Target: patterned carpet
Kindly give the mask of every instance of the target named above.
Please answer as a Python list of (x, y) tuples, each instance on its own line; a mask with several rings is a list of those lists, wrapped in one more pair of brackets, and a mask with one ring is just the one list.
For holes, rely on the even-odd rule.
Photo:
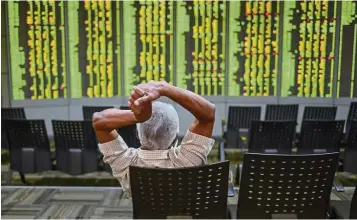
[[(132, 218), (132, 205), (130, 200), (126, 199), (121, 188), (113, 187), (32, 187), (2, 186), (1, 191), (1, 207), (2, 211), (1, 216), (4, 219), (22, 219), (26, 218), (55, 219), (64, 219), (62, 218), (76, 219), (89, 218), (94, 219), (127, 218)], [(346, 187), (345, 192), (340, 193), (333, 190), (331, 196), (331, 200), (350, 200), (352, 196), (354, 187)], [(238, 191), (236, 196), (228, 199), (228, 204), (232, 207), (236, 206), (238, 198)]]

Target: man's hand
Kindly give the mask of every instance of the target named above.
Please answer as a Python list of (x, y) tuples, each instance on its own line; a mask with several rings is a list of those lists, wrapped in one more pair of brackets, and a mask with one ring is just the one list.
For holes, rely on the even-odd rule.
[(139, 96), (141, 96), (136, 99), (132, 96), (133, 99), (131, 100), (132, 102), (135, 106), (139, 106), (142, 102), (145, 102), (150, 101), (151, 102), (156, 100), (162, 96), (165, 88), (167, 84), (166, 82), (158, 82), (150, 81), (150, 82), (137, 85), (134, 89), (134, 92), (138, 95), (135, 97)]
[(129, 99), (128, 104), (130, 108), (133, 113), (136, 120), (140, 123), (150, 119), (152, 112), (152, 102), (148, 99), (144, 99), (138, 103), (137, 100), (140, 99), (144, 98), (147, 94), (139, 88), (135, 87), (133, 91), (131, 92), (131, 96)]

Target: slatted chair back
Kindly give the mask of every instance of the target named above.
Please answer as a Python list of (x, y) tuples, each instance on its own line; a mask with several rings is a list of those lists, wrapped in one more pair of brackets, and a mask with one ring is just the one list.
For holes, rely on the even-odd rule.
[(71, 148), (75, 148), (90, 151), (97, 151), (98, 147), (94, 130), (91, 121), (76, 121), (56, 120), (52, 120), (52, 123), (55, 143), (56, 147), (65, 151)]
[(1, 134), (1, 147), (4, 149), (8, 149), (9, 147), (9, 145), (7, 137), (5, 131), (5, 124), (4, 120), (9, 119), (26, 119), (26, 115), (24, 109), (25, 108), (1, 108), (2, 129)]
[(284, 120), (284, 121), (291, 120), (297, 121), (298, 114), (298, 110), (299, 106), (297, 105), (270, 105), (270, 104), (266, 106), (266, 109), (265, 120), (271, 121)]
[(45, 149), (49, 151), (49, 142), (46, 128), (44, 120), (38, 120), (16, 119), (5, 119), (6, 132), (10, 146), (10, 150), (18, 148), (40, 148)]
[(339, 152), (341, 141), (343, 137), (344, 121), (342, 120), (323, 121), (315, 120), (307, 120), (303, 121), (300, 134), (299, 143), (297, 147), (297, 152), (301, 154), (307, 154), (323, 152)]
[(253, 121), (250, 131), (249, 138), (249, 143), (248, 148), (249, 152), (262, 153), (291, 153), (293, 145), (296, 129), (296, 121)]
[(44, 120), (37, 120), (15, 119), (8, 119), (4, 121), (5, 123), (6, 136), (7, 136), (9, 144), (10, 156), (10, 166), (12, 170), (20, 171), (18, 172), (22, 173), (32, 173), (41, 172), (52, 169), (50, 147), (46, 128)]
[(243, 145), (239, 142), (241, 137), (247, 137), (248, 139), (248, 133), (251, 123), (251, 121), (256, 120), (260, 120), (261, 108), (262, 107), (234, 106), (230, 106), (229, 108), (228, 117), (226, 137), (226, 148), (236, 148), (240, 145)]
[(229, 162), (225, 161), (220, 163), (196, 167), (192, 167), (175, 169), (151, 168), (137, 167), (130, 166), (130, 181), (132, 193), (134, 218), (155, 218), (159, 219), (164, 218), (214, 218), (218, 219), (227, 217), (227, 196), (229, 173)]
[(86, 120), (92, 120), (92, 117), (95, 112), (100, 112), (106, 109), (109, 109), (114, 107), (112, 106), (83, 106), (82, 109), (83, 115), (83, 119)]
[(308, 106), (304, 108), (303, 120), (335, 120), (336, 115), (337, 111), (337, 107), (324, 107), (312, 106)]
[(248, 153), (244, 155), (242, 178), (239, 193), (237, 211), (237, 219), (247, 219), (251, 218), (258, 219), (278, 218), (313, 219), (315, 218), (324, 219), (328, 210), (328, 206), (339, 154), (337, 153), (332, 153), (309, 155), (276, 155), (268, 154)]

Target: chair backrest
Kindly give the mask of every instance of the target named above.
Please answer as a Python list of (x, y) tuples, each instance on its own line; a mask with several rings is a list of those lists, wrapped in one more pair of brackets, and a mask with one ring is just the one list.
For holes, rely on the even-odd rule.
[(239, 193), (237, 212), (237, 218), (245, 219), (252, 218), (258, 219), (277, 218), (297, 218), (302, 219), (319, 218), (321, 219), (326, 218), (326, 214), (331, 191), (339, 155), (338, 153), (332, 153), (309, 155), (281, 155), (263, 154), (247, 153), (244, 155), (242, 176)]
[(130, 181), (132, 194), (134, 218), (168, 218), (172, 217), (187, 218), (226, 218), (227, 214), (227, 199), (229, 172), (229, 160), (221, 163), (196, 167), (192, 167), (173, 169), (156, 168), (130, 167)]
[(27, 148), (44, 149), (49, 151), (49, 142), (46, 128), (44, 120), (38, 120), (16, 119), (7, 119), (3, 122), (5, 122), (5, 126), (6, 134), (8, 139), (10, 151), (13, 150), (23, 148)]
[(118, 132), (128, 146), (128, 147), (139, 148), (141, 145), (140, 141), (137, 136), (137, 129), (135, 124), (133, 125), (127, 126), (119, 128), (118, 131)]
[(113, 108), (113, 106), (84, 106), (82, 107), (83, 115), (83, 119), (86, 120), (92, 120), (92, 117), (95, 112), (99, 112), (104, 110), (107, 109)]
[(26, 119), (26, 115), (24, 109), (25, 108), (1, 108), (1, 114), (2, 120), (7, 119)]
[(249, 138), (249, 142), (248, 146), (249, 152), (264, 153), (264, 152), (279, 153), (290, 153), (292, 148), (296, 130), (296, 121), (253, 121), (250, 129)]
[(274, 105), (270, 104), (266, 106), (266, 109), (265, 120), (271, 120), (269, 121), (278, 120), (293, 120), (297, 121), (298, 111), (299, 106), (294, 104), (295, 105)]
[(1, 147), (5, 149), (7, 149), (9, 146), (8, 139), (6, 135), (4, 127), (5, 125), (4, 119), (26, 119), (26, 115), (24, 109), (25, 108), (1, 108), (2, 131), (1, 132)]
[(348, 133), (350, 128), (351, 121), (353, 120), (357, 120), (357, 102), (351, 102), (350, 105), (348, 114), (346, 124), (346, 133)]
[(308, 106), (304, 108), (303, 120), (335, 120), (336, 115), (337, 111), (337, 107), (336, 106), (332, 107), (324, 107), (312, 106)]
[(228, 119), (228, 121), (227, 126), (228, 130), (237, 130), (241, 128), (250, 128), (252, 119), (253, 120), (260, 120), (261, 111), (261, 107), (257, 107), (239, 106), (229, 106)]
[(340, 144), (343, 137), (344, 121), (342, 120), (325, 121), (313, 120), (307, 120), (303, 121), (301, 130), (300, 134), (299, 143), (297, 147), (297, 153), (315, 153), (320, 151), (331, 152), (339, 152)]
[(53, 131), (56, 149), (66, 151), (70, 148), (75, 148), (92, 151), (97, 151), (98, 145), (97, 145), (95, 133), (91, 121), (72, 121), (56, 120), (52, 120)]
[(356, 150), (357, 150), (357, 119), (354, 120), (351, 120), (349, 132), (349, 133), (345, 135), (347, 135), (347, 139), (346, 144), (347, 144), (347, 148), (352, 148)]

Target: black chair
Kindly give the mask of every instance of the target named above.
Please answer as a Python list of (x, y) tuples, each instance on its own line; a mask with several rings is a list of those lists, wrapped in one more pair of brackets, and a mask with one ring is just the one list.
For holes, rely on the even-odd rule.
[(129, 110), (131, 109), (127, 106), (120, 106), (120, 110)]
[(235, 106), (231, 106), (229, 107), (228, 118), (226, 138), (226, 148), (237, 148), (237, 146), (241, 146), (245, 145), (241, 142), (241, 136), (248, 138), (248, 132), (251, 125), (251, 121), (256, 120), (260, 120), (261, 111), (261, 107), (251, 107)]
[(297, 145), (297, 153), (302, 154), (306, 154), (326, 152), (339, 152), (341, 141), (343, 137), (344, 121), (342, 120), (334, 121), (336, 120), (330, 121), (307, 120), (303, 121), (301, 130), (300, 135), (299, 142)]
[(327, 215), (331, 190), (339, 155), (338, 153), (332, 153), (309, 155), (281, 155), (246, 153), (244, 156), (244, 163), (241, 183), (239, 193), (237, 209), (237, 218), (243, 219), (290, 218), (308, 219), (313, 218), (325, 219)]
[(82, 106), (83, 118), (85, 120), (92, 120), (92, 117), (95, 112), (99, 112), (104, 110), (106, 109), (115, 108), (112, 106)]
[(4, 149), (8, 149), (9, 146), (4, 127), (5, 125), (4, 120), (9, 119), (26, 119), (26, 115), (24, 109), (25, 108), (1, 108), (2, 129), (1, 134), (1, 147)]
[(95, 136), (91, 121), (70, 121), (52, 120), (52, 122), (56, 152), (57, 170), (58, 170), (74, 175), (78, 175), (92, 172), (96, 172), (98, 169), (98, 147)]
[(351, 201), (347, 200), (337, 201), (331, 201), (331, 208), (332, 216), (333, 218), (342, 219), (357, 219), (357, 185), (356, 185), (353, 196)]
[(357, 174), (357, 120), (351, 120), (349, 132), (347, 135), (347, 139), (345, 148), (344, 159), (343, 163), (344, 171), (350, 173)]
[(299, 106), (297, 105), (267, 105), (266, 108), (265, 120), (271, 121), (284, 120), (288, 121), (292, 120), (297, 121), (298, 114), (298, 110)]
[(133, 203), (133, 218), (144, 218), (148, 219), (153, 218), (157, 219), (168, 218), (195, 218), (218, 219), (227, 217), (227, 198), (229, 167), (229, 161), (210, 165), (173, 169), (154, 168), (134, 167), (130, 166), (130, 180)]
[(312, 106), (308, 106), (304, 108), (303, 120), (335, 120), (336, 115), (337, 111), (337, 107), (322, 107)]
[(250, 133), (248, 149), (249, 152), (262, 153), (283, 153), (287, 154), (291, 153), (293, 145), (296, 129), (296, 121), (253, 121), (250, 129)]
[(22, 181), (26, 183), (25, 177), (22, 175), (29, 173), (35, 173), (47, 171), (52, 169), (51, 155), (50, 151), (50, 147), (45, 124), (45, 120), (37, 120), (15, 119), (9, 119), (4, 121), (5, 123), (6, 137), (7, 135), (9, 143), (10, 159), (10, 168), (20, 173)]
[(352, 120), (357, 120), (357, 102), (351, 102), (349, 109), (349, 110), (346, 123), (346, 134), (350, 133), (349, 132), (350, 126)]

